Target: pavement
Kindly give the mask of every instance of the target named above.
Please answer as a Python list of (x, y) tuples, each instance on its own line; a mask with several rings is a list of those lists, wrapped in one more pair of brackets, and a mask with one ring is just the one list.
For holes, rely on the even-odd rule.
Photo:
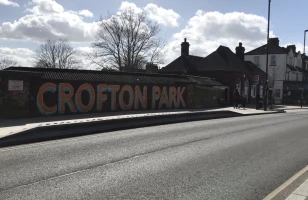
[(304, 183), (293, 192), (287, 199), (288, 200), (307, 200), (308, 198), (308, 178)]
[[(201, 200), (208, 199), (218, 200), (222, 199), (235, 200), (258, 200), (264, 198), (282, 185), (297, 173), (306, 167), (308, 163), (308, 139), (307, 135), (308, 125), (307, 121), (308, 112), (304, 110), (291, 110), (290, 113), (249, 116), (180, 123), (118, 131), (18, 146), (0, 149), (0, 200), (12, 199), (50, 200), (57, 199), (191, 199)], [(296, 188), (284, 195), (286, 200)]]
[(144, 111), (119, 112), (99, 113), (90, 114), (74, 115), (70, 115), (56, 116), (46, 117), (19, 119), (4, 120), (0, 120), (0, 139), (9, 136), (28, 130), (33, 129), (37, 127), (41, 127), (53, 125), (84, 123), (96, 121), (112, 120), (116, 119), (131, 118), (148, 116), (167, 115), (177, 115), (194, 112), (209, 112), (230, 111), (245, 115), (272, 113), (276, 111), (269, 111), (257, 110), (249, 106), (247, 109), (235, 109), (232, 107), (225, 107), (223, 108), (204, 109), (168, 110)]
[(308, 164), (306, 167), (297, 173), (275, 190), (268, 195), (264, 200), (307, 200), (308, 198)]

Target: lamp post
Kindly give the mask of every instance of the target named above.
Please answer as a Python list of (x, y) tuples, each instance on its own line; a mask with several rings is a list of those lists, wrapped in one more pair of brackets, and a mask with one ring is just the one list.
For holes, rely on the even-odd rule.
[[(303, 101), (304, 89), (304, 69), (303, 71), (304, 67), (302, 65), (302, 71), (303, 69), (302, 74), (302, 87), (301, 102), (301, 109), (303, 105)], [(304, 55), (305, 56), (305, 46), (306, 38), (306, 34), (308, 31), (308, 30), (305, 30), (304, 33), (304, 48), (303, 53)], [(304, 59), (306, 58), (304, 56)], [(304, 61), (303, 64), (305, 63)]]
[(266, 55), (266, 80), (264, 100), (264, 111), (268, 110), (267, 109), (268, 92), (268, 64), (269, 44), (269, 40), (270, 18), (270, 12), (271, 4), (271, 0), (269, 0), (268, 3), (268, 22), (267, 39), (267, 45), (266, 50), (267, 48)]

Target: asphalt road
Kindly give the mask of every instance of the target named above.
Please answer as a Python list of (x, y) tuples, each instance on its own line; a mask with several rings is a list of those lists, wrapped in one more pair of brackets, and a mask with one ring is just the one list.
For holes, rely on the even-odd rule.
[(57, 200), (64, 199), (183, 199), (226, 199), (245, 200), (262, 199), (268, 194), (308, 164), (308, 110), (304, 112), (295, 111), (285, 114), (264, 115), (251, 117), (242, 117), (175, 124), (104, 133), (95, 135), (0, 149), (0, 199), (27, 199), (34, 200), (53, 199)]

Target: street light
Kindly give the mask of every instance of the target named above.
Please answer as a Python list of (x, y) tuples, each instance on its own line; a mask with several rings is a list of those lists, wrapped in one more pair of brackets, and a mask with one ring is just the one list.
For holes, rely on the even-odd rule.
[[(301, 102), (301, 109), (303, 105), (303, 101), (304, 87), (304, 66), (302, 66), (302, 87)], [(306, 38), (306, 34), (308, 31), (308, 30), (305, 30), (304, 33), (304, 51), (303, 49), (304, 58), (305, 60), (305, 46)], [(304, 61), (303, 64), (305, 63)]]
[(268, 64), (269, 44), (269, 40), (270, 18), (270, 12), (271, 4), (271, 0), (269, 0), (268, 5), (268, 22), (267, 39), (267, 45), (266, 50), (267, 48), (266, 57), (266, 81), (264, 102), (264, 111), (268, 110), (267, 109), (267, 105), (268, 91)]

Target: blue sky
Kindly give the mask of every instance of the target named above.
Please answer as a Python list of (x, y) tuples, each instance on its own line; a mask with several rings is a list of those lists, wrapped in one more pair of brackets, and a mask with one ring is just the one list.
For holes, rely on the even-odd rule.
[[(233, 50), (239, 41), (243, 42), (247, 51), (262, 45), (266, 40), (266, 27), (268, 0), (192, 0), (188, 1), (170, 0), (134, 0), (130, 1), (114, 0), (55, 0), (0, 0), (0, 56), (7, 56), (17, 59), (20, 64), (30, 66), (34, 64), (33, 56), (40, 43), (49, 38), (62, 37), (69, 39), (75, 47), (82, 51), (89, 51), (89, 46), (93, 40), (91, 34), (95, 31), (94, 22), (109, 13), (116, 13), (121, 8), (133, 7), (147, 12), (151, 20), (158, 21), (162, 29), (160, 36), (167, 40), (168, 54), (167, 63), (179, 55), (180, 42), (186, 37), (191, 44), (191, 52), (196, 55), (205, 56), (222, 44), (228, 46)], [(271, 35), (279, 37), (281, 45), (296, 44), (298, 50), (302, 51), (304, 29), (308, 29), (308, 14), (305, 10), (308, 6), (308, 0), (272, 0), (271, 19)], [(81, 14), (83, 9), (88, 11)]]

